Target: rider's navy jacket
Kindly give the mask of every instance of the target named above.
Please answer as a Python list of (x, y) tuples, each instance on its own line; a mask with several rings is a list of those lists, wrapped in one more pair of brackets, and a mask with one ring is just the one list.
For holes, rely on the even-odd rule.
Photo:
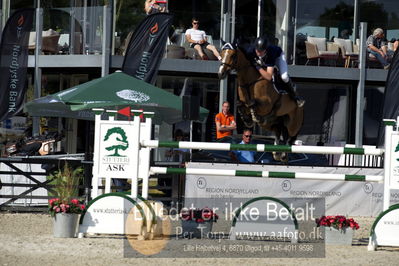
[[(270, 45), (267, 47), (265, 56), (262, 57), (264, 58), (259, 58), (256, 54), (254, 45), (251, 45), (247, 50), (247, 55), (249, 59), (250, 59), (252, 63), (257, 69), (258, 70), (261, 68), (269, 67), (274, 67), (276, 64), (276, 59), (281, 56), (283, 50), (279, 47), (274, 45)], [(259, 64), (259, 59), (261, 59), (262, 63), (263, 64)]]

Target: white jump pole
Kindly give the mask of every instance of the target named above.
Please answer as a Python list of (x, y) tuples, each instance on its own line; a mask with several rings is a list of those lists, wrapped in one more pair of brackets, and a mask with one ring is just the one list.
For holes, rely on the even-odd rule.
[(182, 141), (178, 142), (170, 141), (146, 140), (141, 142), (141, 145), (145, 147), (156, 148), (166, 147), (170, 148), (193, 149), (218, 150), (222, 151), (243, 150), (249, 150), (259, 152), (271, 152), (273, 151), (278, 152), (299, 153), (322, 154), (333, 154), (340, 155), (344, 154), (363, 155), (381, 155), (385, 152), (383, 149), (379, 149), (375, 147), (366, 146), (358, 147), (350, 147), (349, 145), (344, 147), (309, 146), (308, 145), (300, 146), (278, 145), (256, 144), (248, 144), (244, 145), (240, 144), (205, 142), (194, 142)]
[(257, 177), (280, 178), (301, 179), (324, 180), (349, 181), (384, 182), (384, 176), (368, 175), (335, 174), (303, 172), (287, 172), (265, 171), (240, 170), (220, 169), (182, 168), (154, 167), (150, 167), (150, 174), (186, 174), (210, 176), (240, 176)]
[[(149, 182), (149, 178), (150, 174), (149, 175), (150, 165), (150, 156), (151, 148), (147, 147), (140, 147), (139, 157), (140, 161), (139, 166), (139, 176), (142, 180), (142, 196), (144, 199), (148, 199)], [(145, 122), (140, 124), (142, 124), (145, 126), (141, 129), (140, 134), (140, 141), (151, 140), (152, 120), (152, 116), (155, 114), (151, 112), (144, 112)]]
[[(134, 163), (132, 172), (131, 193), (132, 198), (136, 199), (138, 194), (138, 183), (139, 163), (139, 154), (140, 144), (139, 146), (140, 138), (140, 129), (141, 125), (140, 121), (140, 117), (139, 115), (135, 115), (133, 120), (134, 130), (132, 137), (132, 160)], [(132, 112), (141, 114), (143, 112), (141, 111), (132, 111)]]
[(395, 120), (384, 119), (385, 127), (385, 144), (384, 165), (384, 190), (383, 207), (383, 211), (387, 210), (389, 208), (390, 202), (390, 180), (391, 169), (392, 147), (391, 149), (392, 144), (391, 142), (393, 131), (393, 125), (395, 124)]
[[(103, 113), (104, 109), (100, 108), (94, 108), (96, 109), (92, 109), (95, 114), (95, 130), (94, 135), (95, 133), (94, 140), (94, 147), (99, 147), (100, 145), (100, 139), (98, 135), (99, 133), (100, 135), (100, 126), (101, 114)], [(96, 173), (96, 175), (92, 177), (92, 184), (91, 197), (93, 198), (97, 197), (99, 193), (98, 190), (99, 178)], [(93, 169), (97, 169), (99, 166), (98, 167), (99, 157), (100, 155), (98, 149), (94, 149), (93, 156)]]
[[(106, 177), (105, 180), (105, 193), (110, 193), (111, 191), (111, 182), (112, 178), (110, 177)], [(108, 115), (109, 116), (109, 120), (110, 122), (115, 121), (115, 117), (117, 113), (117, 111), (113, 110), (106, 110), (106, 112)]]

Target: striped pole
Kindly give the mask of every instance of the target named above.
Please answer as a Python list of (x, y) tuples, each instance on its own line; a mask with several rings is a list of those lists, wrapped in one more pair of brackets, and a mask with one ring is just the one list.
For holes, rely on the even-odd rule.
[(145, 140), (141, 142), (141, 146), (153, 148), (170, 148), (193, 149), (218, 150), (228, 151), (241, 150), (263, 152), (276, 152), (299, 153), (322, 154), (343, 154), (366, 155), (381, 155), (384, 153), (384, 149), (379, 149), (373, 146), (355, 147), (341, 147), (309, 146), (300, 146), (278, 145), (254, 144), (234, 144), (226, 143), (204, 142), (188, 142), (184, 141), (180, 142), (151, 140)]
[(347, 181), (358, 181), (379, 182), (383, 182), (384, 176), (362, 175), (334, 174), (312, 173), (281, 172), (267, 171), (255, 171), (239, 170), (217, 169), (208, 169), (186, 168), (179, 168), (157, 167), (150, 167), (150, 174), (184, 174), (216, 176), (236, 176), (259, 177), (279, 178), (302, 179), (328, 180)]

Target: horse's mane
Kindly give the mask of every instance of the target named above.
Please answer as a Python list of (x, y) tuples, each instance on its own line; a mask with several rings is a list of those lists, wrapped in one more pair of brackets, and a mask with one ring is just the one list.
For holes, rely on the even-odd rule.
[(252, 64), (252, 60), (251, 56), (248, 52), (249, 48), (250, 48), (248, 44), (247, 46), (240, 45), (238, 47), (237, 45), (237, 50), (238, 50), (243, 53), (246, 59)]
[(225, 49), (230, 49), (235, 50), (238, 52), (236, 54), (238, 59), (242, 61), (241, 62), (237, 62), (241, 65), (241, 69), (243, 64), (244, 66), (243, 68), (247, 69), (247, 71), (252, 71), (255, 76), (259, 78), (260, 74), (255, 67), (253, 63), (253, 58), (250, 57), (253, 56), (249, 54), (248, 51), (250, 49), (251, 45), (250, 43), (241, 43), (237, 45), (236, 43), (232, 45), (232, 44), (227, 42), (222, 46), (222, 50)]
[[(248, 65), (252, 72), (253, 71), (258, 75), (256, 76), (260, 76), (259, 72), (256, 69), (252, 62), (252, 58), (250, 58), (250, 56), (247, 52), (247, 48), (242, 46), (237, 46), (237, 56), (246, 60), (244, 61), (246, 62), (242, 62), (243, 64)], [(242, 53), (243, 56), (241, 57), (240, 56), (239, 53)]]

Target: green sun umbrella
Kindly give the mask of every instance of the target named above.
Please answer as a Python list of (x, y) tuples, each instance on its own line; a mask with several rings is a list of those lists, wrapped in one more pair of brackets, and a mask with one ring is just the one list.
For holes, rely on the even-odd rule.
[[(91, 108), (120, 108), (129, 106), (133, 109), (142, 109), (148, 112), (155, 112), (154, 122), (159, 123), (162, 121), (171, 124), (178, 122), (182, 120), (182, 99), (178, 96), (121, 72), (116, 72), (107, 76), (90, 81), (73, 87), (66, 90), (31, 101), (25, 105), (25, 111), (32, 116), (59, 117), (65, 117), (89, 120), (95, 119)], [(204, 121), (208, 114), (208, 110), (200, 107), (200, 121)]]

